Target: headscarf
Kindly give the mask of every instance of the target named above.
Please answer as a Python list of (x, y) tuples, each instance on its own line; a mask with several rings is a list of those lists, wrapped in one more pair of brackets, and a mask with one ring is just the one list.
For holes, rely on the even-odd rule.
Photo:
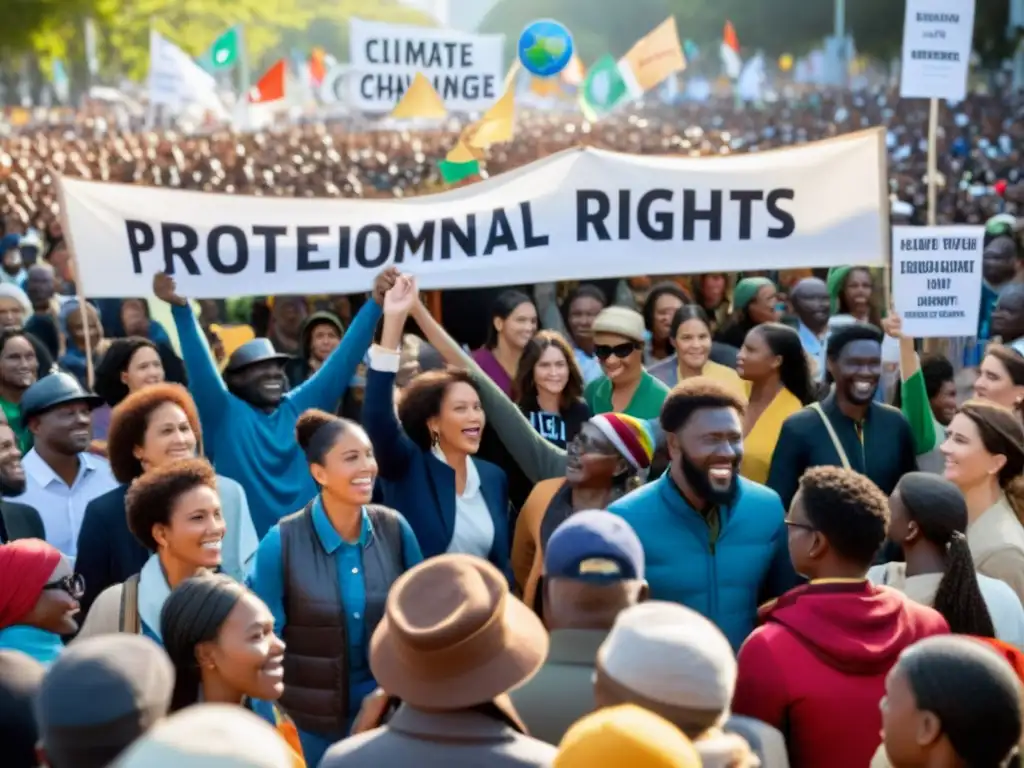
[(843, 289), (847, 277), (854, 268), (853, 266), (842, 266), (831, 268), (828, 273), (826, 282), (828, 291), (830, 298), (830, 313), (834, 315), (838, 312), (839, 302), (840, 295)]
[(733, 307), (734, 311), (745, 311), (750, 303), (754, 300), (761, 289), (765, 287), (775, 287), (774, 282), (768, 278), (764, 277), (749, 277), (742, 280), (737, 283), (733, 291)]
[(21, 539), (0, 546), (0, 629), (19, 624), (35, 606), (46, 584), (62, 557), (60, 551), (44, 541), (37, 539)]

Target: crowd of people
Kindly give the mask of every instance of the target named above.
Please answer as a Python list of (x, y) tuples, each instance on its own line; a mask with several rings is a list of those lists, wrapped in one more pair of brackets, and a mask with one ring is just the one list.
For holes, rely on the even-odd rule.
[[(978, 96), (943, 110), (939, 221), (985, 224), (984, 285), (978, 334), (964, 358), (925, 353), (881, 295), (881, 274), (865, 267), (615, 279), (450, 292), (427, 302), (412, 272), (384, 268), (368, 296), (241, 296), (191, 302), (165, 273), (154, 277), (152, 296), (83, 301), (58, 216), (55, 174), (219, 192), (291, 196), (403, 196), (430, 191), (452, 133), (352, 132), (321, 125), (253, 135), (109, 134), (88, 139), (85, 125), (0, 139), (0, 744), (11, 768), (463, 766), (807, 768), (956, 768), (1019, 765), (1024, 725), (1024, 202), (1021, 103)], [(703, 155), (765, 150), (877, 125), (888, 126), (893, 218), (922, 221), (925, 108), (880, 92), (819, 95), (740, 109), (731, 103), (651, 108), (594, 125), (540, 114), (521, 119), (515, 141), (492, 148), (485, 167), (491, 175), (581, 142), (629, 152)], [(974, 379), (967, 398), (958, 390), (962, 368)]]

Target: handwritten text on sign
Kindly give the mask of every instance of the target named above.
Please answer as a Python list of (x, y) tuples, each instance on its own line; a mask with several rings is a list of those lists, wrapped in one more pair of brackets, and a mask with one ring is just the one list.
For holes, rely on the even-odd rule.
[(904, 333), (915, 338), (975, 336), (977, 331), (982, 274), (983, 227), (954, 226), (950, 227), (893, 227), (893, 298), (897, 313), (902, 317)]

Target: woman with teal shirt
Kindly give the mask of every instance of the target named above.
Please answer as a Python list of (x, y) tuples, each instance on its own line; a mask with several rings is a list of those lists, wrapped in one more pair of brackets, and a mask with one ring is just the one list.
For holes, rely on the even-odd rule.
[(259, 544), (250, 578), (250, 586), (272, 611), (276, 633), (285, 640), (284, 693), (279, 703), (297, 725), (307, 765), (317, 765), (328, 746), (348, 735), (363, 698), (377, 687), (368, 663), (368, 646), (374, 629), (382, 617), (389, 588), (400, 575), (423, 559), (420, 548), (408, 523), (397, 511), (370, 503), (378, 467), (369, 438), (359, 424), (312, 409), (299, 417), (295, 433), (320, 492), (305, 508), (279, 521)]

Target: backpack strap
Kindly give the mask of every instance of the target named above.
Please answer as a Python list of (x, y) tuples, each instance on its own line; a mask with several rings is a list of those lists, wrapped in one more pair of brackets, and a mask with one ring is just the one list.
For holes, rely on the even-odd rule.
[(847, 455), (838, 437), (830, 420), (821, 407), (820, 403), (816, 402), (808, 406), (817, 413), (824, 425), (839, 456), (842, 467), (846, 470), (851, 470), (852, 468)]
[(139, 584), (140, 574), (134, 574), (123, 582), (120, 605), (119, 622), (119, 632), (133, 634), (141, 634), (141, 622), (138, 607)]
[(390, 552), (395, 553), (404, 567), (404, 550), (401, 527), (398, 513), (391, 508), (379, 505), (370, 504), (365, 507), (375, 536), (379, 536)]

